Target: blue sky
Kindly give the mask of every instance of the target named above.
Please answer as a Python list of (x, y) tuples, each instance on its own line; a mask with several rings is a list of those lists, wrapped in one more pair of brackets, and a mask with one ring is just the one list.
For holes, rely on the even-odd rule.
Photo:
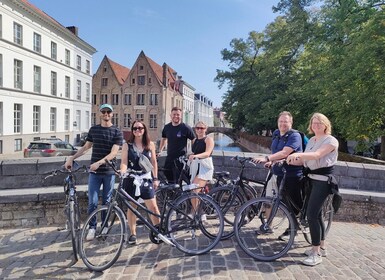
[(227, 65), (221, 58), (221, 50), (229, 47), (230, 41), (234, 38), (247, 38), (250, 31), (263, 31), (267, 24), (271, 23), (277, 15), (272, 12), (272, 6), (277, 4), (279, 0), (137, 0), (88, 1), (70, 0), (63, 1), (43, 0), (28, 0), (33, 4), (65, 26), (78, 26), (81, 38), (97, 49), (93, 57), (93, 73), (97, 69), (105, 54), (114, 61), (129, 68), (133, 65), (141, 50), (149, 57), (161, 65), (165, 62), (178, 72), (189, 84), (212, 100), (216, 108), (221, 105), (222, 95), (226, 92), (226, 88), (218, 89), (218, 84), (213, 81), (216, 75), (216, 69), (227, 70)]

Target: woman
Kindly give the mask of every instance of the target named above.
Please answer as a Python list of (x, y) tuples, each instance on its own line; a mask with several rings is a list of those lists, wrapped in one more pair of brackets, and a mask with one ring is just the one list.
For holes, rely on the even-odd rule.
[[(131, 130), (132, 132), (127, 142), (123, 144), (120, 169), (122, 174), (126, 172), (128, 168), (131, 169), (141, 171), (142, 169), (139, 164), (139, 156), (142, 154), (150, 159), (153, 167), (152, 173), (154, 177), (151, 177), (151, 171), (138, 176), (136, 179), (129, 177), (124, 180), (124, 188), (130, 196), (136, 199), (142, 198), (144, 200), (146, 207), (154, 213), (159, 214), (159, 210), (157, 206), (154, 190), (158, 187), (159, 183), (157, 176), (157, 162), (156, 158), (155, 145), (149, 138), (146, 126), (143, 122), (137, 120), (132, 123)], [(128, 241), (129, 244), (136, 244), (137, 239), (136, 236), (136, 216), (128, 208), (127, 213), (128, 224), (131, 234)], [(154, 225), (158, 225), (160, 222), (160, 218), (151, 215), (151, 220)], [(133, 182), (137, 182), (143, 179), (142, 184), (139, 186)]]
[(328, 118), (324, 115), (320, 113), (314, 113), (310, 120), (308, 129), (309, 133), (315, 135), (309, 140), (304, 153), (295, 153), (288, 156), (287, 159), (288, 164), (297, 165), (304, 165), (309, 171), (308, 177), (311, 190), (308, 203), (307, 211), (307, 215), (312, 243), (312, 248), (305, 251), (306, 258), (302, 261), (304, 265), (314, 266), (322, 262), (322, 256), (326, 256), (325, 232), (325, 228), (322, 217), (322, 206), (327, 197), (332, 192), (331, 187), (328, 182), (330, 176), (333, 172), (333, 167), (337, 161), (339, 144), (337, 139), (331, 135), (331, 124)]
[[(214, 168), (212, 159), (211, 155), (213, 151), (214, 147), (214, 140), (210, 137), (206, 137), (207, 125), (202, 121), (198, 121), (195, 126), (195, 132), (197, 137), (193, 140), (192, 147), (192, 153), (193, 154), (189, 155), (190, 167), (191, 183), (198, 185), (201, 189), (206, 185), (207, 181), (212, 180), (213, 176)], [(194, 209), (196, 209), (198, 201), (195, 198), (192, 202)]]

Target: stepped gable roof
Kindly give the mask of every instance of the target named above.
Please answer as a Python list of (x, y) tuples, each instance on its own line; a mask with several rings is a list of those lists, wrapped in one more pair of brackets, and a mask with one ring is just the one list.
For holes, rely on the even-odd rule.
[(112, 69), (119, 84), (122, 85), (126, 80), (129, 74), (130, 70), (130, 69), (115, 62), (110, 59), (106, 56), (106, 58)]

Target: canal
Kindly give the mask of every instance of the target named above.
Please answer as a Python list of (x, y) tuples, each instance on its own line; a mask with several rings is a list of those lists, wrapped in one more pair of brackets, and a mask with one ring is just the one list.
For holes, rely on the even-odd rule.
[(210, 136), (213, 136), (215, 144), (214, 150), (222, 151), (241, 152), (248, 152), (248, 150), (242, 147), (236, 143), (229, 137), (221, 133), (211, 133)]

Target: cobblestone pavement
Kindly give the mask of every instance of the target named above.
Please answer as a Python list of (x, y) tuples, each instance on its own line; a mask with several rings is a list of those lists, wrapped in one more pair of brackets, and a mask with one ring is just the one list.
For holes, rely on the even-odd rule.
[(6, 229), (0, 230), (0, 279), (144, 279), (238, 279), (345, 279), (384, 279), (385, 271), (385, 226), (334, 222), (329, 235), (328, 255), (321, 264), (315, 267), (306, 267), (300, 263), (303, 258), (303, 253), (308, 245), (302, 236), (297, 236), (294, 248), (289, 251), (288, 255), (274, 262), (267, 263), (256, 261), (248, 257), (236, 244), (235, 239), (223, 241), (213, 250), (209, 254), (198, 256), (187, 256), (181, 253), (176, 249), (163, 244), (159, 245), (152, 244), (147, 237), (147, 231), (142, 227), (139, 232), (138, 245), (125, 248), (117, 262), (109, 269), (101, 273), (90, 272), (80, 260), (75, 264), (70, 266), (72, 258), (72, 249), (68, 232), (59, 230), (55, 227), (43, 227), (31, 229)]

